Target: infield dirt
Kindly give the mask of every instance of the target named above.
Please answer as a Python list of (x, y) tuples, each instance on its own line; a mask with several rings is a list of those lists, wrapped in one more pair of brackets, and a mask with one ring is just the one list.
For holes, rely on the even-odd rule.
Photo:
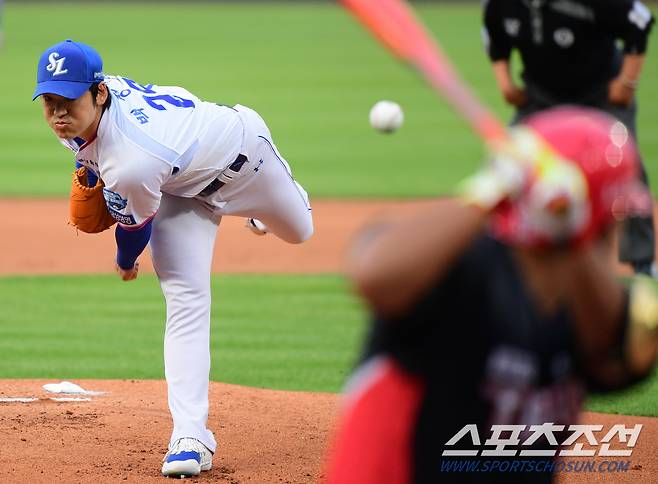
[[(87, 402), (59, 402), (40, 400), (30, 403), (0, 403), (0, 483), (49, 483), (164, 482), (159, 472), (170, 430), (170, 420), (166, 403), (166, 384), (162, 381), (91, 381), (75, 381), (87, 389), (108, 392)], [(339, 395), (289, 392), (250, 388), (213, 382), (210, 388), (211, 407), (208, 425), (215, 431), (219, 445), (213, 469), (191, 482), (309, 483), (317, 481), (321, 474), (322, 458), (334, 415), (339, 406)], [(314, 202), (316, 233), (312, 240), (300, 246), (288, 246), (271, 236), (257, 237), (242, 227), (243, 219), (226, 217), (220, 228), (213, 267), (215, 272), (293, 273), (341, 272), (346, 251), (357, 228), (368, 222), (405, 213), (429, 202), (425, 201), (402, 202), (346, 201)], [(4, 250), (0, 252), (0, 274), (52, 274), (113, 272), (114, 243), (112, 230), (96, 236), (78, 234), (67, 224), (68, 202), (64, 200), (0, 200), (3, 225), (0, 233)], [(653, 483), (658, 475), (658, 419), (586, 413), (583, 421), (608, 427), (619, 422), (629, 426), (643, 422), (644, 427), (632, 456), (632, 469), (625, 473), (562, 474), (559, 482)], [(47, 397), (40, 380), (2, 380), (0, 384), (0, 398)], [(142, 257), (143, 271), (153, 271), (147, 257)]]

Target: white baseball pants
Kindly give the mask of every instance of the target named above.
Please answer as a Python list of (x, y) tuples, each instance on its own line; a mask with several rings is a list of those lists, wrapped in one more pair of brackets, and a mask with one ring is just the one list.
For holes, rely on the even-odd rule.
[(263, 121), (255, 111), (238, 105), (237, 109), (245, 127), (245, 138), (241, 151), (248, 159), (231, 182), (206, 198), (184, 198), (163, 194), (160, 208), (154, 219), (150, 245), (152, 258), (166, 302), (166, 326), (164, 344), (165, 375), (168, 387), (168, 402), (174, 425), (169, 447), (178, 439), (184, 437), (196, 438), (212, 451), (216, 450), (216, 442), (212, 432), (207, 428), (210, 361), (210, 319), (211, 297), (210, 285), (211, 265), (216, 234), (223, 214), (256, 218), (265, 223), (271, 233), (290, 243), (301, 243), (312, 235), (314, 229), (307, 193), (292, 177), (288, 163), (279, 154)]

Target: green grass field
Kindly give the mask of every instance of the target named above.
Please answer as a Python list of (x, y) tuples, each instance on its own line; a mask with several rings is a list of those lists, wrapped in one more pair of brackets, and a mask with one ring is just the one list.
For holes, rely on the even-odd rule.
[[(0, 277), (0, 291), (5, 309), (0, 315), (0, 378), (134, 378), (163, 379), (163, 356), (164, 302), (155, 276), (142, 276), (132, 284), (120, 284), (113, 275), (98, 276)], [(253, 386), (322, 391), (339, 391), (357, 355), (366, 316), (358, 301), (349, 294), (342, 277), (330, 275), (306, 276), (233, 275), (213, 277), (213, 310), (211, 336), (213, 358), (212, 379)]]
[[(120, 284), (113, 275), (95, 276), (0, 277), (0, 292), (5, 310), (0, 315), (0, 378), (104, 379), (129, 378), (159, 379), (163, 377), (162, 347), (164, 320), (164, 305), (155, 276), (142, 276), (132, 284)], [(213, 364), (211, 375), (213, 380), (252, 386), (283, 389), (336, 392), (340, 390), (358, 355), (367, 317), (363, 307), (348, 290), (343, 279), (334, 275), (300, 276), (226, 275), (213, 277), (214, 295), (211, 340)], [(588, 407), (593, 410), (616, 413), (658, 416), (655, 396), (658, 391), (658, 374), (650, 381), (620, 394), (594, 397)]]
[[(240, 103), (254, 107), (265, 117), (283, 154), (291, 161), (296, 175), (313, 197), (415, 197), (449, 193), (457, 182), (477, 166), (482, 155), (481, 144), (462, 121), (416, 75), (390, 57), (343, 11), (333, 4), (186, 4), (186, 9), (174, 4), (19, 4), (8, 3), (4, 17), (6, 42), (0, 53), (0, 197), (66, 196), (72, 156), (54, 138), (41, 118), (39, 102), (31, 103), (38, 54), (46, 47), (68, 37), (94, 45), (104, 57), (106, 73), (126, 75), (141, 82), (182, 85), (203, 98), (227, 104)], [(74, 277), (0, 277), (3, 310), (0, 314), (0, 378), (162, 378), (163, 301), (154, 277), (142, 277), (131, 285), (118, 284), (114, 276)], [(356, 356), (367, 316), (340, 276), (244, 276), (216, 276), (212, 335), (213, 379), (248, 385), (300, 390), (339, 391)], [(480, 40), (479, 5), (421, 5), (418, 9), (474, 91), (505, 120), (512, 114), (499, 98)], [(653, 35), (640, 93), (640, 144), (653, 185), (658, 185), (658, 35)], [(657, 415), (658, 375), (646, 384), (621, 395), (593, 398), (589, 408), (612, 412)], [(394, 99), (404, 107), (406, 120), (402, 129), (393, 136), (379, 135), (368, 126), (368, 109), (379, 99)]]

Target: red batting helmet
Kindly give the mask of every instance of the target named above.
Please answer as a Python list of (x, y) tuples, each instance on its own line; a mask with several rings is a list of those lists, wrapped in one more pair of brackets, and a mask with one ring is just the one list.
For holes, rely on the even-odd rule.
[(494, 212), (492, 228), (493, 235), (512, 244), (530, 247), (548, 247), (560, 245), (577, 246), (600, 235), (613, 221), (623, 219), (628, 215), (650, 213), (652, 203), (648, 190), (639, 180), (640, 167), (638, 154), (632, 137), (622, 123), (604, 113), (591, 109), (571, 107), (561, 107), (542, 112), (527, 119), (524, 126), (549, 145), (559, 161), (550, 166), (559, 168), (548, 178), (539, 173), (535, 174), (522, 194), (516, 199), (503, 204)]

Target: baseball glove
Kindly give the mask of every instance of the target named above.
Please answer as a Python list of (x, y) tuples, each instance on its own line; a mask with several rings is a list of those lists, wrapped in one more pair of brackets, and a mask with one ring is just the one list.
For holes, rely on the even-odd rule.
[(88, 176), (86, 167), (80, 167), (73, 173), (72, 180), (72, 185), (70, 197), (70, 221), (76, 228), (86, 233), (99, 233), (109, 228), (117, 222), (108, 210), (103, 193), (104, 183), (99, 179), (94, 187), (87, 187)]

